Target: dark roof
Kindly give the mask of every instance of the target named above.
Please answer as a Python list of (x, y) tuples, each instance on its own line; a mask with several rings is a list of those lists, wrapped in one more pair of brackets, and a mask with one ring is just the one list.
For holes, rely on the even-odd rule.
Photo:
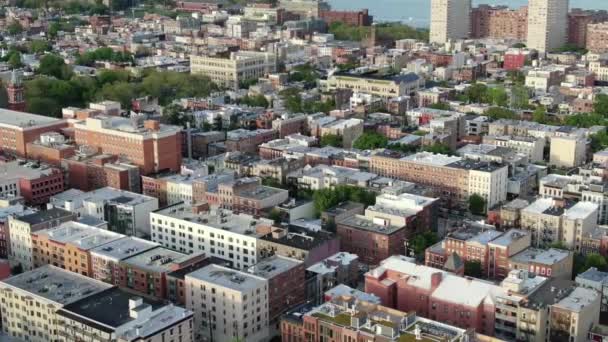
[(309, 302), (304, 304), (299, 305), (283, 314), (282, 320), (287, 320), (298, 324), (302, 324), (304, 315), (312, 310), (316, 306), (313, 302)]
[(117, 287), (113, 287), (65, 306), (59, 311), (59, 315), (82, 323), (91, 326), (96, 329), (107, 332), (112, 332), (116, 328), (132, 320), (129, 313), (129, 299), (142, 298), (144, 304), (152, 305), (153, 311), (166, 304), (162, 301), (149, 298), (133, 293)]
[(232, 268), (232, 262), (218, 257), (212, 256), (207, 258), (206, 258), (197, 263), (191, 264), (185, 267), (179, 269), (168, 274), (168, 276), (175, 278), (181, 279), (185, 279), (185, 275), (186, 275), (200, 268), (213, 264), (224, 266)]
[(32, 214), (19, 217), (19, 221), (25, 222), (32, 225), (38, 224), (56, 219), (64, 218), (75, 215), (74, 213), (58, 208), (53, 208), (51, 209), (37, 212)]
[[(292, 235), (279, 238), (273, 238), (272, 233), (262, 236), (260, 239), (296, 248), (304, 250), (310, 250), (328, 241), (336, 238), (335, 234), (325, 231), (314, 232), (304, 229), (298, 229), (297, 227), (291, 226), (289, 229), (288, 233), (303, 234), (301, 235)], [(305, 232), (306, 236), (302, 236)]]
[(357, 74), (342, 72), (343, 73), (338, 72), (333, 75), (337, 76), (352, 77), (357, 78), (379, 80), (392, 81), (397, 83), (406, 82), (411, 82), (419, 80), (420, 76), (412, 72), (405, 74), (391, 75), (385, 76), (379, 75), (375, 73)]
[(538, 289), (531, 294), (523, 305), (525, 307), (531, 308), (544, 307), (557, 303), (571, 292), (574, 287), (575, 283), (574, 281), (557, 278), (551, 278)]

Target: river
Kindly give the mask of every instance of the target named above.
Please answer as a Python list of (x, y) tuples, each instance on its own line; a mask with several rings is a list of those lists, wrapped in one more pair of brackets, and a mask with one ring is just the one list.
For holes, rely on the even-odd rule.
[[(374, 16), (376, 21), (400, 21), (418, 27), (429, 27), (430, 5), (430, 0), (328, 0), (334, 10), (353, 10), (365, 8), (369, 8), (370, 14)], [(570, 8), (599, 9), (608, 10), (608, 0), (570, 0)], [(482, 3), (494, 5), (506, 4), (514, 8), (527, 4), (527, 0), (511, 0), (507, 2), (498, 0), (473, 0), (474, 5)]]

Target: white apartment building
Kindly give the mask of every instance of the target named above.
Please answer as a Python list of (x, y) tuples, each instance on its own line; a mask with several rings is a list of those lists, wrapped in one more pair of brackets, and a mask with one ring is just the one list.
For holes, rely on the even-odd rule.
[(20, 340), (38, 342), (59, 341), (58, 330), (60, 326), (57, 312), (64, 306), (86, 297), (94, 295), (112, 287), (112, 286), (97, 280), (50, 265), (46, 265), (31, 271), (23, 273), (0, 282), (0, 305), (3, 322), (2, 329), (5, 334)]
[(605, 62), (601, 61), (594, 61), (589, 63), (589, 71), (593, 72), (595, 75), (597, 81), (608, 81), (608, 66)]
[(238, 269), (244, 269), (257, 263), (260, 256), (257, 246), (258, 240), (265, 232), (269, 232), (269, 227), (273, 225), (273, 221), (263, 218), (257, 219), (250, 215), (244, 214), (235, 214), (229, 210), (223, 209), (215, 209), (208, 212), (198, 213), (193, 213), (190, 208), (182, 204), (176, 204), (150, 214), (151, 233), (151, 239), (165, 247), (185, 253), (202, 252), (209, 256), (215, 256), (232, 262), (234, 267)]
[(276, 57), (273, 53), (248, 51), (232, 52), (227, 58), (206, 56), (199, 56), (191, 55), (190, 60), (191, 74), (199, 74), (208, 76), (211, 80), (219, 86), (231, 89), (238, 89), (241, 82), (260, 78), (276, 71)]
[(84, 215), (90, 216), (108, 222), (109, 229), (116, 232), (127, 235), (141, 237), (149, 237), (150, 233), (149, 218), (149, 213), (159, 208), (159, 203), (157, 198), (114, 188), (106, 187), (89, 192), (85, 192), (75, 189), (71, 189), (51, 197), (48, 207), (61, 208), (75, 213), (80, 217)]
[(469, 194), (478, 194), (486, 200), (487, 208), (491, 208), (500, 203), (506, 201), (507, 197), (508, 173), (508, 167), (504, 165), (501, 167), (490, 168), (485, 169), (479, 168), (470, 170), (469, 175)]
[(589, 202), (578, 202), (572, 206), (555, 200), (551, 198), (542, 198), (535, 201), (521, 211), (521, 228), (528, 230), (532, 233), (532, 244), (536, 246), (546, 246), (554, 243), (561, 242), (570, 249), (576, 251), (580, 251), (583, 236), (589, 235), (597, 226), (598, 212), (598, 208), (597, 204)]
[(542, 53), (549, 52), (563, 46), (567, 40), (569, 0), (529, 0), (528, 5), (528, 26), (527, 47), (531, 49), (536, 49)]
[(31, 233), (44, 229), (56, 227), (63, 223), (71, 220), (75, 218), (73, 214), (60, 209), (51, 209), (49, 210), (36, 212), (31, 214), (18, 217), (11, 216), (8, 221), (10, 246), (10, 251), (9, 260), (12, 266), (21, 265), (24, 271), (33, 269), (33, 263), (32, 242)]
[(553, 137), (550, 142), (550, 164), (558, 167), (567, 168), (578, 167), (585, 163), (586, 157), (587, 140), (583, 137), (569, 136), (564, 136), (560, 137)]
[(514, 150), (519, 153), (523, 153), (529, 157), (531, 162), (538, 162), (543, 161), (544, 157), (543, 154), (546, 140), (544, 138), (540, 138), (520, 136), (491, 136), (487, 135), (483, 137), (483, 144), (489, 144), (501, 147), (506, 147)]
[(194, 312), (194, 321), (197, 329), (195, 333), (203, 337), (199, 341), (231, 341), (237, 339), (244, 341), (266, 341), (269, 337), (269, 322), (268, 281), (262, 277), (212, 264), (185, 275), (186, 308)]
[(443, 44), (451, 40), (467, 39), (470, 32), (470, 22), (471, 0), (431, 0), (431, 15), (430, 38), (431, 43)]

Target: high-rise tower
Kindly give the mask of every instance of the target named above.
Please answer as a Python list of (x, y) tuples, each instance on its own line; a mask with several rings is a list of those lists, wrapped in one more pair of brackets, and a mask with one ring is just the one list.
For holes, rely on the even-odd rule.
[(431, 15), (430, 38), (431, 43), (443, 44), (450, 40), (465, 39), (469, 37), (470, 27), (471, 0), (431, 0)]
[(551, 51), (561, 47), (567, 42), (568, 30), (568, 20), (569, 0), (529, 0), (528, 15), (528, 22), (527, 45), (530, 49), (535, 49), (542, 53)]

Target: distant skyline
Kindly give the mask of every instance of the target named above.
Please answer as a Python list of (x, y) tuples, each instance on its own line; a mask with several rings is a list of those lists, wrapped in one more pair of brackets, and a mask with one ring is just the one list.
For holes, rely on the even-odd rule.
[[(368, 8), (377, 21), (400, 21), (418, 27), (428, 27), (430, 14), (430, 0), (332, 0), (328, 0), (331, 5), (334, 9), (357, 9)], [(608, 1), (604, 0), (570, 0), (570, 8), (599, 9), (608, 10)], [(528, 0), (473, 0), (473, 6), (481, 4), (500, 5), (507, 5), (514, 8), (526, 5)]]

